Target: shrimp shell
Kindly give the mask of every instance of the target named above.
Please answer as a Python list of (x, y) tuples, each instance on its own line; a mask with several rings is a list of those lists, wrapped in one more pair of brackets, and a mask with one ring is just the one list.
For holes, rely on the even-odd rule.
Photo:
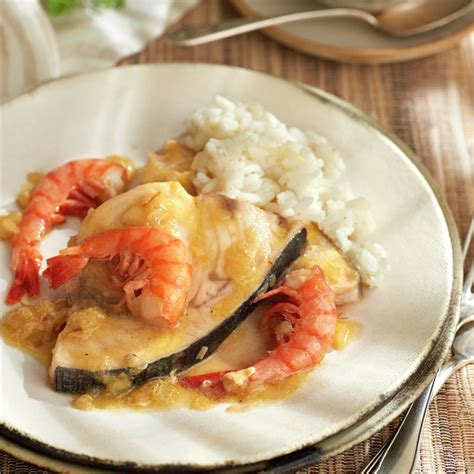
[(12, 249), (12, 267), (14, 274), (14, 281), (6, 299), (7, 304), (17, 304), (26, 293), (31, 297), (38, 296), (40, 292), (39, 271), (42, 259), (38, 246), (45, 235), (54, 225), (64, 222), (66, 215), (76, 215), (84, 217), (89, 209), (96, 206), (122, 189), (127, 179), (127, 171), (122, 165), (98, 159), (84, 159), (70, 162), (53, 170), (42, 179), (33, 192), (19, 224), (19, 232), (11, 239)]
[(106, 261), (114, 260), (119, 256), (115, 271), (123, 280), (123, 287), (125, 294), (125, 301), (132, 314), (145, 320), (151, 324), (160, 326), (165, 320), (169, 326), (175, 327), (184, 312), (191, 283), (192, 271), (191, 254), (182, 241), (159, 229), (144, 227), (125, 227), (99, 233), (84, 240), (81, 245), (63, 250), (60, 255), (47, 260), (48, 267), (43, 274), (50, 282), (51, 288), (58, 288), (84, 268), (90, 259)]
[(269, 356), (258, 361), (252, 366), (242, 370), (183, 377), (180, 383), (186, 388), (200, 388), (210, 395), (218, 397), (228, 393), (237, 393), (250, 385), (258, 387), (269, 381), (277, 381), (300, 372), (310, 369), (320, 362), (327, 352), (331, 349), (336, 329), (337, 315), (333, 292), (326, 281), (323, 270), (316, 265), (307, 278), (296, 290), (284, 285), (270, 291), (258, 297), (256, 301), (275, 297), (287, 299), (273, 304), (267, 311), (262, 320), (262, 326), (266, 326), (271, 318), (282, 317), (284, 321), (291, 323), (293, 330), (286, 338), (279, 339), (279, 343)]

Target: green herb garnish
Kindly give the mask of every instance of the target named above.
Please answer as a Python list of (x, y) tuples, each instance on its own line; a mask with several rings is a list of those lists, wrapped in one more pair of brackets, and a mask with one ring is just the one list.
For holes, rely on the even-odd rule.
[(99, 6), (101, 6), (111, 8), (120, 8), (124, 6), (125, 2), (125, 0), (96, 0), (95, 3)]
[(58, 16), (68, 12), (72, 10), (77, 4), (77, 0), (43, 0), (43, 4), (46, 11), (49, 15), (54, 16)]
[(45, 9), (48, 14), (53, 17), (59, 16), (67, 13), (73, 10), (74, 8), (79, 7), (89, 6), (94, 7), (117, 8), (122, 8), (125, 4), (125, 0), (91, 0), (87, 1), (83, 0), (42, 0), (43, 5)]

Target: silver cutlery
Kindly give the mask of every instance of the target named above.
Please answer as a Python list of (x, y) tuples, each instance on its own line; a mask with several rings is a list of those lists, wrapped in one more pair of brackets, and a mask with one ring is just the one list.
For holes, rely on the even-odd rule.
[(305, 20), (343, 17), (359, 19), (386, 33), (395, 36), (405, 37), (427, 32), (444, 26), (463, 16), (474, 8), (474, 0), (420, 0), (416, 2), (406, 2), (387, 8), (377, 15), (372, 14), (362, 10), (349, 8), (331, 8), (297, 12), (274, 16), (264, 16), (227, 20), (211, 25), (184, 28), (170, 32), (166, 35), (167, 39), (180, 46), (194, 46), (222, 39), (256, 30), (286, 23)]
[[(456, 371), (468, 364), (474, 362), (474, 297), (472, 291), (474, 276), (474, 262), (472, 262), (465, 276), (461, 301), (460, 317), (452, 348), (453, 357), (444, 364), (438, 372), (433, 380), (423, 392), (421, 396), (410, 407), (404, 419), (377, 454), (364, 469), (362, 473), (408, 473), (413, 470), (416, 459), (423, 426), (429, 404), (448, 378)], [(463, 259), (466, 260), (469, 248), (474, 232), (474, 216), (472, 216), (469, 228), (463, 246)]]

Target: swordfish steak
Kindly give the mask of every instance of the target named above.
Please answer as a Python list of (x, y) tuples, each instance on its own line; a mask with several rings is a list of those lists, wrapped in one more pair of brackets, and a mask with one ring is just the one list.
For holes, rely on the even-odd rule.
[(306, 230), (301, 222), (288, 220), (276, 214), (262, 210), (249, 203), (228, 198), (218, 194), (191, 196), (177, 182), (144, 184), (114, 198), (89, 212), (73, 244), (78, 244), (87, 237), (110, 229), (133, 225), (157, 227), (181, 239), (191, 251), (193, 263), (192, 282), (186, 309), (177, 328), (156, 328), (132, 316), (126, 311), (117, 311), (116, 307), (122, 296), (111, 281), (105, 262), (92, 262), (66, 286), (69, 301), (78, 309), (72, 311), (65, 328), (59, 336), (54, 351), (49, 377), (58, 391), (83, 392), (93, 386), (104, 385), (110, 377), (122, 374), (133, 384), (140, 384), (151, 378), (162, 377), (185, 370), (209, 356), (254, 309), (254, 298), (274, 285), (285, 270), (302, 252), (306, 244)]

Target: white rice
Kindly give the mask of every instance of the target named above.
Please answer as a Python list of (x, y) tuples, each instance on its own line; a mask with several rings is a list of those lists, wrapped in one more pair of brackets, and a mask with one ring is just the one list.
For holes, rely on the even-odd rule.
[(303, 132), (296, 128), (289, 128), (260, 105), (235, 103), (219, 95), (212, 104), (195, 112), (186, 124), (187, 130), (182, 139), (183, 144), (198, 152), (193, 161), (192, 167), (196, 172), (194, 184), (200, 193), (218, 192), (230, 197), (244, 200), (287, 217), (294, 217), (315, 222), (319, 227), (352, 262), (359, 272), (364, 283), (374, 287), (380, 284), (386, 265), (386, 257), (383, 248), (378, 244), (365, 240), (365, 236), (376, 228), (365, 198), (354, 196), (347, 181), (343, 181), (344, 163), (341, 157), (324, 138), (312, 132)]

